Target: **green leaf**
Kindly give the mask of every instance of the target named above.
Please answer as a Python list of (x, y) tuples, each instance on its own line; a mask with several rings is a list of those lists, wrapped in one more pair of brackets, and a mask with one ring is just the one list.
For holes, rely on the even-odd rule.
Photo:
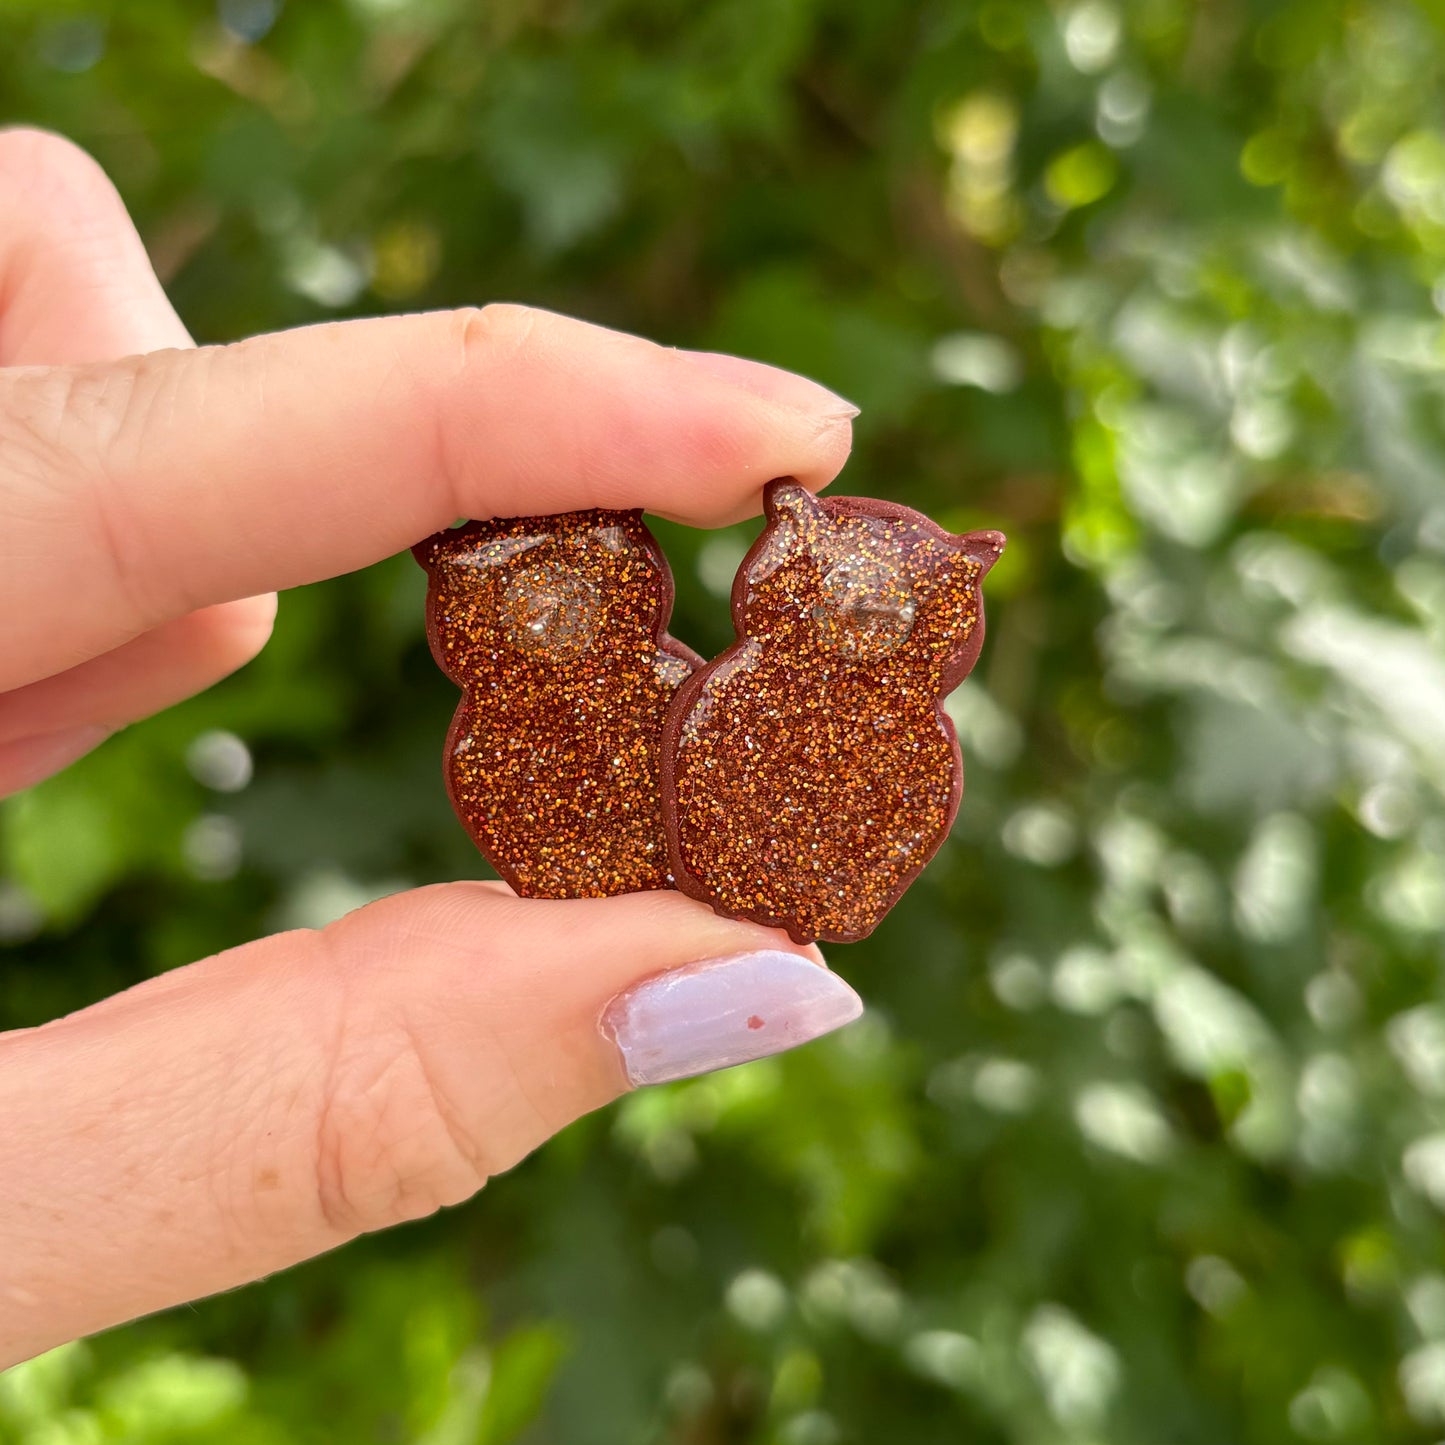
[(490, 1378), (475, 1437), (475, 1445), (506, 1445), (517, 1438), (541, 1410), (549, 1385), (566, 1351), (566, 1334), (554, 1324), (538, 1324), (520, 1327), (507, 1336), (492, 1352)]

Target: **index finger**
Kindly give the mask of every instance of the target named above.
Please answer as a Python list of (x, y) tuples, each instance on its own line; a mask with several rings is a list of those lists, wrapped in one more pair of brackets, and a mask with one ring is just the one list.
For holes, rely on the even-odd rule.
[(0, 613), (11, 633), (0, 645), (0, 688), (48, 675), (200, 606), (318, 580), (377, 561), (462, 516), (524, 515), (594, 507), (639, 507), (700, 525), (719, 525), (757, 512), (763, 483), (782, 474), (821, 488), (838, 472), (850, 448), (852, 407), (821, 387), (773, 368), (670, 350), (639, 338), (523, 306), (488, 308), (324, 325), (191, 352), (162, 352), (106, 366), (0, 371), (0, 508), (10, 519), (0, 543)]

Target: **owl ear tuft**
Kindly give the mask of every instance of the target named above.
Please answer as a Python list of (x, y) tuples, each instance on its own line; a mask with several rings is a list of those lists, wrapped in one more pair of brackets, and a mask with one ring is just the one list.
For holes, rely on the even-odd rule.
[(788, 477), (768, 483), (764, 493), (764, 506), (767, 525), (756, 546), (748, 573), (749, 582), (760, 583), (805, 549), (805, 538), (827, 517), (823, 508), (806, 489)]
[(787, 517), (801, 528), (805, 527), (809, 521), (822, 520), (826, 515), (824, 507), (811, 492), (792, 478), (780, 478), (768, 483), (764, 492), (764, 507), (769, 522), (775, 522)]
[(989, 529), (968, 532), (955, 538), (959, 550), (980, 566), (980, 578), (986, 575), (1002, 554), (1007, 542), (1005, 535), (999, 531)]

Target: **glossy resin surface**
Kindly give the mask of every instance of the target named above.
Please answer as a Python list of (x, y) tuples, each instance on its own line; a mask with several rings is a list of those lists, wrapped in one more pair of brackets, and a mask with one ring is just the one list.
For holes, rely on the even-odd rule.
[(795, 939), (855, 940), (870, 933), (944, 840), (958, 807), (963, 777), (955, 733), (940, 704), (973, 666), (984, 638), (981, 581), (1005, 546), (999, 532), (949, 534), (919, 512), (862, 498), (817, 499), (796, 483), (780, 481), (766, 491), (767, 526), (739, 569), (732, 600), (737, 642), (683, 685), (673, 703), (665, 736), (663, 793), (673, 871), (680, 888), (726, 914), (785, 927)]
[(674, 592), (668, 565), (637, 511), (593, 511), (477, 522), (434, 535), (412, 550), (429, 575), (427, 618), (432, 655), (463, 693), (445, 744), (444, 767), (453, 807), (484, 856), (521, 895), (547, 897), (594, 897), (671, 886), (660, 800), (660, 741), (665, 711), (677, 688), (702, 661), (665, 632)]

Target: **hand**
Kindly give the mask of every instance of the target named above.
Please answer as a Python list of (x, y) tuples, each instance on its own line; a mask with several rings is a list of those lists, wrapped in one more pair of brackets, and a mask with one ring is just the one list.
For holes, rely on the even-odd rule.
[[(398, 551), (457, 517), (637, 506), (703, 526), (756, 513), (764, 481), (788, 473), (817, 488), (833, 478), (849, 451), (851, 408), (810, 381), (751, 362), (675, 350), (515, 305), (333, 325), (196, 350), (164, 297), (118, 197), (90, 159), (55, 137), (13, 130), (0, 138), (0, 795), (41, 780), (127, 724), (206, 687), (252, 658), (270, 634), (275, 591), (355, 569)], [(370, 1231), (461, 1201), (567, 1123), (635, 1084), (700, 1072), (803, 1041), (857, 1016), (857, 996), (781, 933), (723, 919), (677, 894), (651, 893), (598, 901), (521, 901), (497, 884), (454, 883), (389, 898), (318, 932), (284, 933), (190, 965), (45, 1027), (0, 1038), (0, 1367), (78, 1335), (258, 1277)]]

